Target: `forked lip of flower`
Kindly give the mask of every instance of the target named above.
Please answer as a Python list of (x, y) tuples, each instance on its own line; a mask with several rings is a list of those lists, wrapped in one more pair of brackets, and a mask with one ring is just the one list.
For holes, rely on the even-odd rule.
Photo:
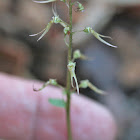
[[(68, 24), (59, 18), (59, 16), (55, 10), (55, 8), (53, 4), (52, 6), (52, 11), (54, 15), (52, 18), (52, 20), (47, 24), (46, 28), (45, 28), (41, 31), (35, 34), (29, 35), (30, 36), (36, 36), (40, 34), (41, 34), (41, 35), (37, 41), (41, 40), (47, 33), (50, 29), (53, 23), (58, 24), (59, 23), (60, 24), (65, 28), (69, 26)], [(34, 2), (41, 3), (45, 3), (54, 2), (58, 0), (49, 0), (39, 1), (33, 0)]]
[[(47, 24), (46, 28), (43, 29), (41, 32), (34, 34), (28, 36), (36, 36), (40, 34), (42, 35), (39, 38), (37, 41), (41, 40), (47, 33), (49, 31), (53, 23), (53, 20), (50, 21), (50, 22)], [(43, 32), (43, 33), (42, 32)], [(41, 33), (42, 33), (42, 34)]]
[(101, 38), (106, 38), (113, 39), (111, 37), (102, 35), (93, 30), (91, 27), (86, 27), (83, 31), (86, 33), (90, 33), (96, 38), (103, 43), (111, 47), (117, 48), (118, 47), (109, 43), (103, 39)]

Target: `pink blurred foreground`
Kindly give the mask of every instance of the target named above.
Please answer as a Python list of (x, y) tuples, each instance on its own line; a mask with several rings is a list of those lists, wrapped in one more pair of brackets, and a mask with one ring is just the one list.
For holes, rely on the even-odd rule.
[[(67, 136), (65, 116), (65, 110), (62, 108), (55, 107), (51, 105), (46, 100), (51, 97), (55, 97), (62, 98), (61, 90), (53, 87), (48, 87), (40, 92), (34, 92), (32, 88), (33, 88), (33, 83), (37, 87), (41, 87), (41, 83), (36, 81), (31, 81), (22, 79), (8, 75), (0, 74), (0, 137), (9, 140), (66, 140)], [(76, 140), (115, 140), (116, 134), (116, 125), (114, 120), (110, 112), (101, 105), (82, 96), (72, 95), (71, 119), (72, 123), (73, 139)]]

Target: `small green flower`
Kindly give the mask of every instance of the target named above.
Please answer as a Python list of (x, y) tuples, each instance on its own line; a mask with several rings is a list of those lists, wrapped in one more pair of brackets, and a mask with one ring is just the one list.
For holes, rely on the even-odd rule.
[(83, 12), (84, 11), (84, 7), (80, 2), (76, 2), (78, 3), (78, 10)]
[(83, 30), (84, 32), (90, 34), (88, 33), (92, 33), (92, 28), (91, 27), (87, 27)]
[(76, 76), (75, 72), (75, 68), (76, 64), (75, 62), (71, 62), (71, 60), (67, 66), (71, 76), (71, 84), (74, 89), (73, 81), (73, 77), (74, 78), (76, 85), (77, 92), (79, 95), (79, 88)]
[(85, 88), (83, 89), (88, 88), (89, 80), (82, 80), (80, 83), (79, 88)]
[(67, 35), (70, 30), (70, 29), (67, 25), (64, 29), (64, 34)]
[[(68, 27), (68, 24), (66, 23), (64, 21), (59, 18), (59, 16), (53, 16), (51, 21), (47, 24), (46, 28), (45, 28), (41, 32), (34, 34), (28, 36), (36, 36), (42, 33), (42, 34), (37, 41), (41, 40), (48, 32), (52, 26), (54, 22), (55, 24), (58, 24), (58, 23), (61, 24), (65, 28)], [(68, 29), (68, 28), (67, 29)], [(43, 33), (42, 32), (43, 32)]]
[(67, 26), (63, 28), (65, 29), (63, 30), (64, 32), (64, 41), (67, 47), (69, 47), (69, 45), (66, 40), (66, 36), (67, 36), (70, 30), (71, 29)]
[(49, 84), (55, 86), (59, 85), (58, 84), (56, 80), (57, 79), (49, 79)]
[(75, 52), (74, 50), (73, 57), (74, 59), (78, 59), (81, 58), (81, 54), (80, 50), (76, 50)]
[(77, 59), (88, 60), (89, 60), (86, 56), (82, 54), (80, 50), (78, 49), (79, 50), (75, 50), (73, 53), (73, 61)]
[(105, 94), (105, 92), (104, 91), (99, 89), (92, 84), (89, 80), (82, 80), (80, 83), (79, 88), (84, 88), (84, 89), (89, 87), (90, 89), (99, 94)]
[(56, 16), (52, 17), (54, 23), (57, 24), (61, 22), (62, 20), (58, 17), (60, 16)]
[[(107, 45), (111, 47), (117, 48), (117, 46), (111, 44), (102, 39), (103, 38), (110, 38), (111, 40), (111, 37), (102, 35), (96, 32), (90, 27), (87, 27), (83, 30), (84, 32), (89, 34), (90, 33), (95, 36), (98, 40)], [(101, 39), (101, 37), (102, 37), (102, 38)]]
[[(42, 33), (42, 34), (37, 41), (41, 40), (47, 33), (49, 31), (53, 23), (53, 20), (52, 20), (48, 23), (48, 25), (46, 26), (46, 28), (43, 29), (41, 32), (34, 34), (28, 36), (36, 36)], [(43, 33), (42, 32), (43, 32)]]

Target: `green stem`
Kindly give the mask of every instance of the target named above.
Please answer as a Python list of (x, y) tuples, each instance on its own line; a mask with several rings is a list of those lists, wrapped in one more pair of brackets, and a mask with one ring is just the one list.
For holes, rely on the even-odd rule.
[[(69, 71), (67, 69), (67, 85), (66, 89), (67, 93), (67, 97), (66, 110), (66, 115), (67, 129), (68, 140), (72, 140), (71, 124), (70, 116), (70, 112), (71, 98), (71, 91), (70, 93), (71, 87), (71, 80)], [(69, 20), (70, 24), (69, 22), (70, 26), (69, 25), (70, 29), (69, 42), (68, 55), (68, 64), (72, 59), (72, 35), (73, 37), (72, 28), (72, 4), (71, 0), (69, 0)]]

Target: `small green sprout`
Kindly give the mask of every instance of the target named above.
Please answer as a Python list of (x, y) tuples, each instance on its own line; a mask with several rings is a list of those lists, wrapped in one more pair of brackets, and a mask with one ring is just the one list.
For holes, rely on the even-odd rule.
[(89, 87), (90, 89), (99, 94), (105, 94), (105, 92), (104, 91), (99, 89), (90, 82), (88, 81), (90, 80), (82, 80), (80, 83), (79, 88), (84, 88), (84, 89)]
[(117, 46), (115, 46), (107, 42), (100, 37), (106, 38), (110, 38), (111, 40), (111, 37), (102, 35), (96, 32), (90, 27), (87, 27), (83, 30), (84, 32), (89, 34), (89, 33), (94, 35), (98, 40), (107, 45), (112, 47), (117, 48)]
[(77, 92), (79, 95), (79, 89), (77, 80), (75, 72), (75, 68), (76, 64), (77, 63), (73, 62), (70, 61), (67, 66), (70, 73), (71, 79), (71, 84), (74, 89), (73, 81), (73, 77), (74, 78), (76, 85)]

